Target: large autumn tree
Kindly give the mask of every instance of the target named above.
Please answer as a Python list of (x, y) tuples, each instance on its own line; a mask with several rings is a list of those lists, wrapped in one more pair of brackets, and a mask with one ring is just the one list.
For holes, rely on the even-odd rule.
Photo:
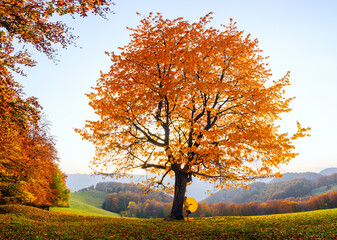
[(96, 156), (92, 162), (94, 168), (101, 167), (96, 173), (127, 173), (138, 168), (145, 169), (147, 173), (160, 175), (158, 179), (149, 178), (152, 184), (161, 184), (168, 189), (163, 180), (168, 175), (175, 176), (173, 207), (167, 219), (183, 219), (182, 208), (187, 184), (195, 177), (216, 182), (218, 187), (234, 187), (256, 178), (277, 176), (276, 169), (296, 156), (293, 140), (306, 135), (307, 130), (298, 125), (298, 131), (292, 136), (280, 132), (275, 121), (280, 119), (280, 114), (290, 112), (289, 104), (292, 100), (284, 97), (284, 87), (289, 85), (289, 73), (279, 80), (271, 80), (271, 71), (267, 68), (266, 58), (262, 56), (257, 40), (243, 34), (232, 20), (220, 30), (205, 26), (211, 21), (211, 14), (206, 15), (198, 22), (190, 23), (180, 18), (173, 20), (164, 19), (161, 14), (151, 14), (142, 20), (140, 25), (132, 31), (130, 43), (120, 49), (119, 53), (109, 53), (112, 64), (109, 72), (102, 73), (93, 92), (89, 94), (90, 104), (100, 119), (93, 121), (87, 121), (84, 129), (76, 131), (96, 146)]

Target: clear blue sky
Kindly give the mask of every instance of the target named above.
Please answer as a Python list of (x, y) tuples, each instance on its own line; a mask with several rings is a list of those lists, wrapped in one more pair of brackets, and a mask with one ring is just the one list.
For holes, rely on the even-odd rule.
[(109, 59), (103, 52), (108, 51), (117, 51), (117, 47), (127, 45), (130, 33), (125, 27), (136, 27), (141, 19), (136, 12), (146, 15), (150, 12), (160, 12), (167, 18), (183, 17), (190, 21), (196, 21), (209, 12), (214, 12), (212, 26), (218, 27), (222, 24), (228, 24), (230, 17), (236, 21), (239, 29), (259, 39), (261, 48), (266, 56), (270, 56), (269, 63), (275, 78), (280, 78), (290, 69), (292, 85), (287, 89), (287, 96), (297, 96), (292, 104), (293, 112), (284, 115), (281, 122), (282, 130), (292, 133), (296, 127), (296, 119), (304, 125), (312, 127), (311, 138), (300, 139), (296, 145), (299, 156), (288, 164), (281, 167), (281, 171), (293, 172), (318, 171), (328, 167), (337, 167), (336, 139), (337, 133), (337, 74), (337, 0), (315, 0), (217, 0), (117, 0), (113, 9), (115, 13), (108, 16), (108, 21), (96, 16), (91, 16), (85, 19), (78, 17), (74, 20), (70, 16), (59, 18), (74, 28), (74, 34), (81, 36), (77, 42), (78, 47), (71, 46), (66, 50), (60, 50), (59, 63), (56, 65), (40, 53), (32, 52), (39, 63), (37, 67), (25, 70), (29, 77), (18, 80), (24, 85), (26, 94), (36, 96), (39, 100), (52, 124), (51, 132), (56, 137), (61, 169), (67, 173), (90, 173), (89, 164), (94, 155), (94, 148), (90, 143), (81, 140), (80, 136), (74, 132), (72, 128), (84, 126), (85, 119), (93, 119), (94, 115), (84, 94), (90, 92), (90, 87), (94, 86), (100, 71), (107, 72), (109, 67)]

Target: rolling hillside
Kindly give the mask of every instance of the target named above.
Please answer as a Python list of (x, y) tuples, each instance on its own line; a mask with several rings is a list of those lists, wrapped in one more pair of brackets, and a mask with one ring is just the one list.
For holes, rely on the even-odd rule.
[(327, 176), (332, 174), (337, 173), (337, 168), (327, 168), (319, 172), (319, 174)]
[(294, 179), (289, 181), (272, 183), (268, 184), (264, 183), (252, 183), (249, 190), (240, 188), (234, 189), (225, 189), (216, 193), (209, 197), (204, 200), (205, 202), (210, 203), (222, 202), (231, 203), (238, 203), (238, 204), (251, 202), (256, 201), (261, 202), (265, 202), (269, 200), (284, 199), (291, 199), (291, 200), (313, 196), (319, 195), (323, 193), (329, 192), (337, 189), (337, 175), (336, 173), (329, 176), (321, 176), (312, 180), (303, 178)]
[(282, 178), (277, 178), (273, 179), (268, 183), (276, 183), (290, 181), (295, 179), (299, 179), (302, 178), (310, 180), (314, 180), (322, 176), (324, 176), (323, 175), (319, 173), (309, 172), (305, 172), (301, 173), (284, 173)]

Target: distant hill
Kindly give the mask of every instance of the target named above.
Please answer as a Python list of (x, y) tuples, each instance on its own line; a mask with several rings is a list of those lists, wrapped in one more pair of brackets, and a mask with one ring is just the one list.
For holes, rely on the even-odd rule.
[[(208, 203), (224, 202), (229, 203), (246, 203), (256, 201), (261, 202), (265, 202), (269, 200), (282, 199), (289, 199), (293, 200), (306, 197), (313, 196), (327, 192), (337, 189), (337, 173), (327, 176), (322, 175), (317, 178), (311, 180), (306, 178), (301, 178), (293, 179), (289, 181), (282, 181), (268, 184), (260, 182), (261, 183), (252, 183), (250, 190), (239, 188), (235, 189), (225, 189), (220, 191), (205, 199), (204, 201)], [(305, 174), (303, 175), (297, 175), (300, 176), (313, 176), (315, 175)]]
[(329, 168), (325, 169), (319, 172), (319, 174), (327, 176), (332, 174), (337, 173), (337, 168)]
[[(274, 183), (290, 181), (290, 180), (302, 178), (310, 180), (318, 179), (317, 178), (322, 176), (323, 174), (311, 172), (304, 172), (302, 173), (284, 173), (282, 178), (277, 178), (273, 179), (268, 183)], [(328, 175), (330, 175), (329, 173)]]
[(332, 174), (337, 173), (337, 168), (327, 168), (317, 173), (313, 172), (309, 172), (291, 173), (284, 173), (282, 178), (279, 178), (273, 179), (268, 183), (275, 183), (289, 181), (295, 179), (303, 178), (305, 179), (314, 180), (322, 176), (328, 176)]
[[(103, 178), (102, 176), (87, 174), (67, 174), (66, 185), (71, 191), (71, 192), (75, 192), (80, 190), (81, 189), (89, 187), (95, 185), (100, 182), (108, 182), (113, 180), (110, 178)], [(120, 179), (119, 182), (126, 183), (130, 182), (129, 179)]]

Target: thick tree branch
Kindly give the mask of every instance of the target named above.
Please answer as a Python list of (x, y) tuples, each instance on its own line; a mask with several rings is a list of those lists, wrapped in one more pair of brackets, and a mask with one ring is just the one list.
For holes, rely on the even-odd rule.
[(166, 167), (158, 164), (153, 164), (145, 163), (141, 165), (141, 168), (145, 169), (150, 168), (165, 169), (166, 169)]
[[(160, 143), (152, 138), (151, 136), (140, 127), (136, 124), (134, 122), (133, 126), (138, 130), (143, 133), (143, 134), (146, 138), (148, 141), (149, 142), (155, 145), (160, 147), (164, 147), (165, 145), (165, 143)], [(158, 139), (160, 139), (159, 136)]]

